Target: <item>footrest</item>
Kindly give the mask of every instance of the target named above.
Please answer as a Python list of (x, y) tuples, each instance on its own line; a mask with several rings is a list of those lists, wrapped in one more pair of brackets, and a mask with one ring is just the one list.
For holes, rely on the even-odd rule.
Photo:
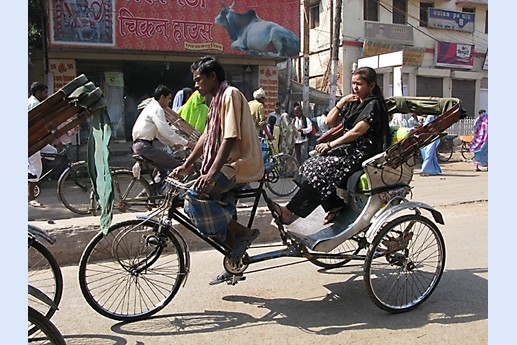
[[(335, 248), (340, 243), (330, 241), (348, 234), (349, 238), (360, 231), (352, 228), (354, 222), (360, 213), (349, 208), (345, 208), (336, 215), (333, 223), (324, 225), (323, 221), (326, 215), (325, 211), (320, 206), (307, 217), (298, 219), (289, 226), (284, 226), (287, 232), (294, 238), (310, 249), (318, 251), (328, 252)], [(353, 235), (347, 233), (355, 231)]]

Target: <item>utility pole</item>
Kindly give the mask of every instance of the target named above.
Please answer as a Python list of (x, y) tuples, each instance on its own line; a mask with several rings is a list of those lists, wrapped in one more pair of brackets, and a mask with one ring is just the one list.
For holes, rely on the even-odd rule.
[(338, 60), (340, 41), (340, 32), (342, 12), (342, 0), (335, 0), (335, 7), (334, 28), (332, 32), (333, 36), (331, 37), (332, 41), (331, 49), (332, 59), (331, 63), (330, 82), (330, 87), (329, 108), (332, 108), (335, 104), (336, 100), (337, 78)]
[(304, 56), (303, 77), (303, 112), (304, 116), (309, 117), (309, 49), (310, 45), (309, 34), (310, 30), (309, 26), (310, 0), (304, 0), (303, 4), (304, 8), (303, 14), (304, 16), (304, 26), (303, 30), (304, 34), (304, 41), (303, 52)]

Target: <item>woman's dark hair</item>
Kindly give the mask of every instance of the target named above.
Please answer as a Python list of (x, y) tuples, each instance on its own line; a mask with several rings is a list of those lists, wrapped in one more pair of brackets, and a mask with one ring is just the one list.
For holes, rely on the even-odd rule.
[(171, 94), (171, 90), (167, 87), (163, 85), (159, 85), (155, 90), (153, 96), (153, 97), (155, 100), (159, 100), (162, 95), (166, 97)]
[(358, 75), (369, 84), (375, 83), (375, 86), (373, 90), (372, 89), (372, 94), (377, 97), (384, 101), (384, 97), (382, 93), (382, 91), (378, 85), (377, 80), (377, 74), (375, 70), (373, 68), (369, 67), (360, 67), (353, 72), (353, 75)]
[(382, 110), (381, 119), (382, 117), (381, 126), (381, 130), (385, 135), (383, 149), (387, 149), (390, 145), (391, 141), (391, 134), (389, 128), (389, 117), (385, 100), (382, 91), (378, 85), (377, 80), (377, 73), (373, 68), (369, 67), (361, 67), (354, 71), (352, 75), (357, 75), (369, 84), (375, 83), (375, 87), (372, 91), (373, 96), (379, 99)]
[(187, 87), (186, 87), (182, 89), (183, 94), (183, 98), (182, 105), (184, 105), (191, 95), (192, 95), (193, 91), (191, 88)]
[(213, 71), (216, 75), (218, 82), (221, 83), (226, 80), (225, 70), (222, 66), (214, 57), (210, 56), (205, 56), (192, 63), (190, 69), (192, 73), (196, 71), (209, 77)]

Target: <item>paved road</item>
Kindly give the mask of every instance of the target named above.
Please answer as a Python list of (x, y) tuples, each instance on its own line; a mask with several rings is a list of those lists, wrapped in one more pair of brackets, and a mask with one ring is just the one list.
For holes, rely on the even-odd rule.
[[(447, 252), (446, 271), (436, 291), (422, 306), (408, 313), (392, 315), (378, 309), (368, 297), (363, 283), (361, 262), (353, 263), (343, 268), (325, 271), (307, 262), (296, 259), (276, 259), (248, 268), (247, 280), (235, 286), (208, 286), (208, 281), (221, 270), (222, 255), (212, 250), (192, 252), (191, 275), (173, 301), (162, 311), (148, 320), (127, 324), (108, 319), (98, 314), (89, 307), (82, 296), (78, 285), (76, 265), (63, 267), (65, 286), (63, 300), (53, 320), (65, 336), (68, 344), (231, 344), (298, 344), (311, 343), (334, 344), (367, 344), (382, 343), (413, 344), (486, 344), (488, 340), (488, 248), (486, 239), (488, 234), (488, 174), (472, 172), (471, 165), (456, 165), (444, 171), (443, 176), (427, 177), (414, 176), (414, 199), (434, 205), (443, 213), (446, 224), (440, 227), (446, 243)], [(268, 250), (273, 248), (253, 248), (252, 253)]]

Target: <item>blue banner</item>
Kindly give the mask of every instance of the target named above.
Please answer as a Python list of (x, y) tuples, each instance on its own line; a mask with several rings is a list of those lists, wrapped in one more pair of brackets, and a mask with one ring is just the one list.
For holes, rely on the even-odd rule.
[(430, 8), (428, 14), (428, 28), (447, 29), (460, 31), (467, 32), (474, 32), (475, 14), (471, 13), (463, 12), (459, 12), (434, 8)]

